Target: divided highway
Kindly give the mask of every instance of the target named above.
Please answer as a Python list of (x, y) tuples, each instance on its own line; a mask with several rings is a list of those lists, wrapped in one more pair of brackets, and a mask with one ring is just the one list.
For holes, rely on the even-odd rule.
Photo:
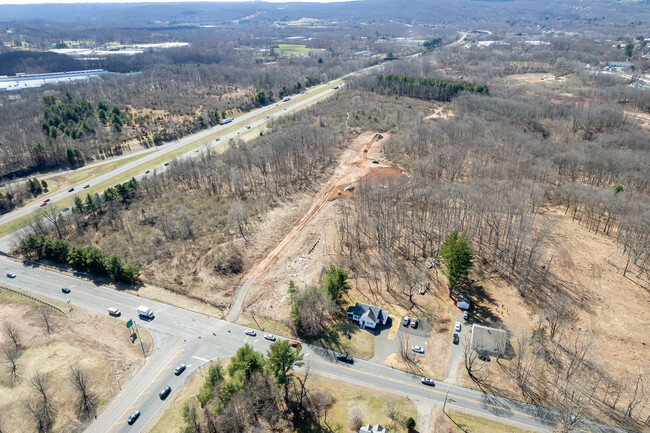
[[(171, 386), (173, 394), (185, 382), (191, 373), (205, 363), (223, 356), (232, 356), (244, 343), (250, 343), (259, 351), (265, 353), (270, 343), (262, 338), (263, 332), (254, 337), (245, 336), (244, 327), (211, 317), (158, 302), (147, 300), (62, 273), (21, 263), (5, 257), (0, 257), (1, 284), (29, 292), (35, 295), (55, 299), (105, 315), (109, 307), (118, 307), (123, 315), (115, 320), (125, 321), (133, 318), (137, 325), (148, 329), (154, 340), (152, 352), (141, 371), (120, 387), (122, 391), (102, 409), (97, 418), (87, 429), (87, 433), (141, 432), (165, 404), (157, 394), (167, 385)], [(446, 407), (541, 432), (552, 432), (559, 421), (558, 414), (550, 410), (481, 392), (439, 382), (433, 387), (422, 385), (419, 377), (367, 361), (357, 360), (351, 365), (336, 362), (335, 353), (319, 347), (303, 345), (306, 362), (314, 373), (360, 385), (405, 396), (433, 404), (441, 404), (447, 399)], [(585, 421), (582, 432), (618, 433), (624, 430)], [(136, 308), (144, 304), (154, 310), (155, 318), (149, 322), (137, 317)], [(126, 419), (136, 409), (143, 414), (132, 426), (127, 426)], [(187, 370), (177, 377), (173, 372), (174, 367), (181, 363), (188, 364)], [(62, 294), (61, 287), (71, 287), (71, 294)], [(16, 278), (11, 279), (4, 276), (8, 272), (16, 273)]]

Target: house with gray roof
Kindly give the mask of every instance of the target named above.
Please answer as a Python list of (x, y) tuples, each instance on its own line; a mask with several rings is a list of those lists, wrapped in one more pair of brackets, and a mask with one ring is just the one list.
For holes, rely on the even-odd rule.
[(471, 340), (470, 347), (477, 352), (491, 354), (497, 356), (503, 356), (505, 352), (508, 338), (507, 337), (507, 332), (502, 329), (492, 328), (484, 325), (474, 324), (471, 331)]
[(373, 426), (370, 424), (366, 424), (368, 425), (365, 425), (360, 428), (358, 433), (388, 433), (388, 431), (386, 428), (381, 426), (382, 425), (377, 424)]
[(358, 302), (353, 306), (348, 307), (346, 314), (346, 317), (358, 323), (363, 328), (370, 328), (374, 329), (377, 325), (382, 325), (386, 324), (389, 316), (389, 311), (373, 305)]

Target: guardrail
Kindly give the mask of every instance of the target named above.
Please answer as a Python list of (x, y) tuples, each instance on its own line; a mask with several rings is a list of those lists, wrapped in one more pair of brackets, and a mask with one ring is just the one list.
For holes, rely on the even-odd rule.
[(59, 267), (36, 261), (32, 260), (26, 259), (16, 256), (0, 251), (0, 255), (25, 263), (29, 263), (41, 267), (53, 269), (61, 272), (65, 272), (70, 273), (74, 275), (79, 275), (87, 277), (94, 277), (98, 278), (98, 277), (84, 272), (72, 270), (71, 269)]
[(57, 310), (64, 314), (66, 317), (70, 318), (70, 317), (64, 310), (59, 307), (48, 302), (25, 293), (15, 289), (0, 285), (0, 289), (6, 290), (23, 296), (41, 303), (49, 307)]

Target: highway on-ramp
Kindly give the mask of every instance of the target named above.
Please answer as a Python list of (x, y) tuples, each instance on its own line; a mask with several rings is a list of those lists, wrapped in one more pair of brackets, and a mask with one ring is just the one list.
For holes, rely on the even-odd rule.
[[(117, 320), (126, 321), (132, 318), (137, 326), (147, 328), (153, 339), (153, 348), (141, 370), (121, 386), (121, 391), (102, 409), (86, 431), (92, 433), (141, 432), (164, 405), (158, 394), (161, 389), (169, 385), (174, 393), (197, 368), (211, 360), (232, 355), (245, 343), (251, 344), (260, 352), (266, 352), (270, 344), (259, 330), (256, 337), (245, 336), (243, 327), (196, 312), (149, 300), (49, 269), (24, 263), (5, 257), (0, 257), (1, 285), (28, 292), (34, 295), (58, 300), (105, 315), (109, 307), (119, 308), (123, 314)], [(307, 365), (313, 373), (435, 404), (442, 404), (446, 399), (446, 407), (507, 423), (535, 431), (552, 432), (561, 418), (554, 411), (482, 392), (440, 382), (433, 386), (423, 385), (417, 376), (367, 361), (357, 360), (350, 365), (335, 361), (335, 353), (322, 348), (304, 344), (303, 349)], [(598, 433), (617, 433), (623, 430), (585, 420), (580, 431)], [(146, 305), (154, 311), (155, 319), (148, 321), (137, 317), (136, 309), (140, 305)], [(131, 426), (127, 426), (126, 419), (136, 409), (143, 415)], [(180, 363), (188, 364), (187, 370), (177, 377), (172, 370)], [(72, 288), (68, 295), (61, 291), (62, 286)], [(16, 273), (16, 278), (6, 278), (8, 272)]]

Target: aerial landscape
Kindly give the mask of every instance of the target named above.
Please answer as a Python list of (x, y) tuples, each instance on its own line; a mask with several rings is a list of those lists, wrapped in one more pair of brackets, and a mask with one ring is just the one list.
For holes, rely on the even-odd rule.
[(650, 0), (534, 0), (178, 1), (0, 1), (0, 433), (527, 433), (531, 432), (650, 433)]

